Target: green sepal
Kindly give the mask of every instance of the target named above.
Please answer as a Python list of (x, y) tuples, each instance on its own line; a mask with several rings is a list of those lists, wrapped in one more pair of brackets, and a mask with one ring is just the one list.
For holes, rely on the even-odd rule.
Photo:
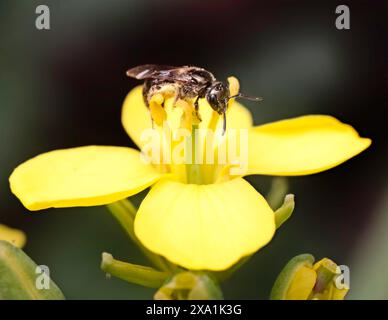
[(285, 222), (290, 218), (294, 210), (295, 206), (294, 196), (293, 194), (289, 194), (285, 196), (284, 201), (281, 207), (274, 212), (275, 216), (275, 222), (277, 230), (284, 222)]
[[(36, 263), (27, 256), (21, 249), (16, 247), (8, 242), (4, 241), (0, 241), (0, 300), (61, 300), (65, 299), (64, 295), (54, 282), (47, 276), (42, 274)], [(48, 285), (47, 288), (38, 289), (37, 283), (42, 275), (45, 277)]]

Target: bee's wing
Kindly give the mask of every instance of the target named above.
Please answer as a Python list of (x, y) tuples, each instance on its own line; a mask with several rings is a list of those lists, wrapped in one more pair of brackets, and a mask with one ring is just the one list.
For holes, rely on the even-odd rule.
[(148, 65), (144, 65), (138, 66), (128, 70), (126, 74), (130, 77), (135, 78), (139, 80), (148, 79), (156, 79), (169, 81), (173, 82), (190, 83), (194, 78), (193, 73), (189, 71), (199, 68), (187, 66), (179, 67), (168, 66), (147, 64)]
[(181, 68), (178, 67), (168, 66), (160, 65), (148, 64), (135, 67), (130, 69), (126, 72), (127, 76), (138, 79), (138, 80), (149, 79), (174, 80), (173, 79), (173, 70), (177, 70)]

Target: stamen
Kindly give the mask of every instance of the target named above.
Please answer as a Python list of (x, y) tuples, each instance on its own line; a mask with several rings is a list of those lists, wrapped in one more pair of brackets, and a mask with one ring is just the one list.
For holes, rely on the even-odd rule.
[(180, 127), (189, 130), (191, 133), (193, 121), (193, 106), (191, 105), (186, 101), (180, 99), (176, 102), (175, 106), (178, 107), (180, 107), (183, 111), (180, 122)]
[[(229, 77), (228, 78), (229, 88), (230, 96), (234, 96), (238, 94), (239, 92), (240, 87), (239, 82), (237, 78), (233, 76)], [(228, 105), (230, 106), (231, 102), (230, 100)]]
[(163, 107), (164, 99), (163, 95), (161, 94), (155, 94), (151, 99), (150, 104), (149, 102), (149, 107), (152, 119), (158, 126), (162, 126), (164, 121), (166, 121), (167, 117), (167, 114)]

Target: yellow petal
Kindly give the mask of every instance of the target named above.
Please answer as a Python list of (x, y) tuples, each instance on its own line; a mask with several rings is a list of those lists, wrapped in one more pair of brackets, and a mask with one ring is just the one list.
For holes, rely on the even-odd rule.
[(331, 260), (327, 258), (324, 258), (314, 264), (313, 269), (316, 271), (322, 266), (326, 268), (329, 271), (334, 274), (336, 273), (337, 269), (337, 265)]
[(152, 166), (144, 163), (140, 158), (140, 153), (133, 149), (121, 147), (99, 146), (89, 146), (63, 150), (58, 150), (43, 154), (26, 162), (15, 169), (10, 178), (11, 190), (22, 202), (28, 210), (39, 210), (54, 207), (93, 206), (108, 204), (126, 198), (143, 190), (158, 180), (160, 176)]
[(311, 268), (307, 266), (302, 266), (296, 273), (290, 285), (286, 296), (286, 300), (307, 300), (313, 289), (316, 281), (317, 276), (315, 271)]
[(141, 139), (141, 135), (144, 130), (152, 127), (152, 121), (150, 113), (144, 102), (142, 92), (142, 86), (137, 86), (129, 92), (127, 96), (124, 101), (122, 112), (122, 123), (126, 131), (132, 140), (140, 147), (142, 146)]
[(223, 270), (229, 268), (241, 258), (253, 253), (270, 241), (275, 231), (275, 225), (273, 212), (263, 197), (245, 180), (239, 178), (222, 183), (205, 185), (185, 184), (168, 180), (162, 180), (157, 183), (143, 201), (140, 207), (135, 220), (135, 233), (142, 243), (150, 250), (165, 257), (175, 263), (191, 270)]
[(25, 245), (26, 241), (26, 236), (24, 232), (20, 230), (11, 228), (6, 226), (7, 225), (0, 224), (0, 240), (8, 241), (9, 242), (15, 246), (21, 248)]
[(371, 144), (371, 140), (366, 138), (360, 138), (357, 132), (349, 125), (344, 124), (331, 116), (317, 115), (310, 115), (301, 117), (280, 121), (252, 128), (249, 133), (249, 174), (286, 175), (290, 176), (311, 174), (327, 170), (340, 164), (358, 154), (364, 150)]
[[(131, 90), (124, 101), (122, 113), (122, 122), (126, 131), (133, 141), (141, 148), (146, 141), (141, 142), (141, 135), (144, 130), (151, 128), (152, 125), (150, 113), (144, 102), (142, 94), (142, 87), (138, 86)], [(236, 129), (245, 128), (250, 128), (252, 125), (252, 116), (248, 109), (237, 102), (233, 102), (227, 112), (227, 127)], [(207, 128), (211, 118), (213, 109), (210, 106), (205, 99), (199, 99), (199, 110), (202, 120), (199, 125), (200, 128)], [(217, 124), (217, 128), (222, 129), (222, 118), (221, 116)]]

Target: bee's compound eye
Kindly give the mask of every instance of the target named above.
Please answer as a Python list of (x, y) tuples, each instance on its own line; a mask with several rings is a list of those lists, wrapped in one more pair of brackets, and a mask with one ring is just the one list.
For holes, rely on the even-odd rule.
[(217, 95), (218, 94), (212, 93), (208, 95), (207, 98), (208, 102), (212, 105), (218, 104), (217, 103), (218, 99)]

